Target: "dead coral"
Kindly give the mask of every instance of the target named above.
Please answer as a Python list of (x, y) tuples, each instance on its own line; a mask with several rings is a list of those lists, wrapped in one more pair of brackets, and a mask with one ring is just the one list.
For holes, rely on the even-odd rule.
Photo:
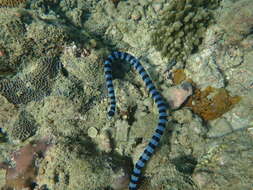
[(167, 101), (170, 106), (171, 109), (176, 109), (180, 107), (187, 99), (188, 97), (192, 95), (193, 91), (191, 83), (187, 82), (182, 82), (181, 85), (174, 86), (170, 88), (169, 89), (164, 91), (163, 94)]
[(12, 160), (16, 163), (14, 167), (7, 166), (9, 165), (5, 163), (0, 163), (0, 168), (5, 169), (6, 169), (6, 183), (4, 187), (4, 189), (21, 189), (26, 188), (29, 190), (33, 189), (32, 188), (32, 184), (36, 181), (36, 177), (38, 169), (38, 165), (36, 161), (37, 160), (43, 158), (46, 152), (52, 145), (50, 142), (49, 138), (43, 138), (43, 139), (36, 141), (32, 143), (28, 144), (12, 154), (11, 156), (11, 160)]
[(223, 88), (217, 89), (218, 88), (207, 87), (204, 91), (200, 91), (200, 89), (196, 89), (194, 95), (190, 97), (186, 105), (186, 106), (190, 107), (193, 111), (195, 113), (199, 115), (205, 120), (212, 120), (217, 118), (228, 111), (233, 107), (233, 105), (239, 102), (241, 98), (238, 96), (233, 96), (235, 97), (230, 96), (227, 90)]

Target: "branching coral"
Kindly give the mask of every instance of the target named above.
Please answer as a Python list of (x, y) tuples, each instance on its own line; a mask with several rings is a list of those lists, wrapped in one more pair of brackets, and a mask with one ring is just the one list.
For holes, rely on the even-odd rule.
[(211, 14), (210, 9), (218, 5), (219, 0), (209, 1), (207, 4), (206, 1), (194, 0), (172, 0), (169, 5), (167, 9), (163, 13), (159, 23), (155, 31), (152, 35), (152, 42), (156, 49), (161, 52), (161, 55), (170, 59), (171, 60), (181, 61), (185, 61), (188, 55), (194, 51), (198, 46), (201, 42), (204, 33), (207, 27), (211, 20)]

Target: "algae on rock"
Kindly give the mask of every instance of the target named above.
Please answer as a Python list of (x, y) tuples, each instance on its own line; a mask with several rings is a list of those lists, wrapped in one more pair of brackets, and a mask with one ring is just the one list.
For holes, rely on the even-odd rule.
[(252, 39), (253, 37), (252, 33), (253, 23), (253, 1), (251, 0), (239, 0), (235, 2), (233, 1), (223, 1), (222, 4), (223, 8), (221, 9), (221, 13), (217, 19), (217, 23), (224, 31), (224, 36), (225, 42), (224, 42), (226, 46), (232, 45), (244, 47), (246, 49), (251, 49), (252, 51), (253, 43)]

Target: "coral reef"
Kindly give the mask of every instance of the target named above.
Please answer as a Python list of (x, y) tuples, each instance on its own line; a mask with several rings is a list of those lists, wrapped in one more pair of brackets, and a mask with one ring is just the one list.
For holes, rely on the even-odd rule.
[(220, 69), (220, 66), (218, 65), (213, 52), (212, 48), (208, 48), (204, 50), (194, 54), (188, 59), (187, 60), (184, 71), (187, 77), (191, 79), (196, 85), (196, 86), (202, 90), (203, 90), (209, 86), (216, 88), (225, 88), (226, 82), (225, 77)]
[(240, 96), (240, 102), (234, 105), (232, 110), (225, 113), (221, 117), (211, 121), (209, 123), (210, 128), (208, 132), (207, 137), (211, 138), (215, 138), (220, 137), (240, 131), (248, 129), (248, 131), (251, 126), (252, 128), (253, 120), (253, 116), (252, 112), (253, 104), (252, 98), (253, 90), (252, 88), (251, 91), (243, 96)]
[(197, 114), (207, 121), (208, 120), (213, 120), (219, 117), (233, 108), (234, 105), (238, 103), (241, 99), (241, 97), (237, 96), (231, 96), (228, 91), (224, 88), (216, 88), (209, 86), (208, 86), (202, 90), (201, 88), (197, 87), (196, 83), (194, 83), (192, 79), (187, 77), (184, 70), (182, 69), (178, 69), (173, 72), (173, 77), (172, 79), (175, 84), (179, 83), (183, 80), (189, 81), (194, 87), (194, 92), (192, 96), (187, 100), (184, 106), (191, 108), (193, 112)]
[(69, 35), (66, 31), (67, 29), (63, 27), (59, 27), (53, 24), (49, 24), (45, 21), (36, 17), (33, 13), (23, 9), (18, 10), (1, 11), (0, 15), (4, 18), (0, 23), (1, 28), (0, 35), (0, 47), (4, 50), (5, 54), (0, 57), (1, 66), (0, 67), (0, 93), (6, 97), (8, 101), (17, 104), (25, 104), (31, 101), (40, 99), (50, 94), (54, 79), (55, 79), (61, 68), (61, 64), (58, 59), (63, 46), (69, 38)]
[[(4, 51), (4, 53), (0, 58), (1, 65), (0, 66), (0, 77), (6, 76), (12, 76), (17, 73), (20, 67), (21, 63), (21, 55), (22, 55), (26, 54), (26, 50), (30, 51), (29, 44), (28, 40), (24, 40), (24, 35), (26, 31), (25, 24), (26, 23), (22, 22), (22, 18), (17, 16), (18, 12), (19, 11), (9, 11), (1, 10), (0, 13), (1, 17), (5, 18), (0, 20), (0, 28), (1, 26), (0, 35), (0, 48), (3, 53)], [(24, 56), (23, 61), (28, 59), (24, 59), (25, 57)], [(17, 41), (20, 43), (15, 43)]]
[[(194, 182), (198, 185), (200, 189), (210, 190), (213, 189), (217, 189), (221, 187), (224, 189), (240, 189), (251, 189), (252, 187), (253, 170), (252, 165), (253, 164), (252, 160), (253, 152), (251, 147), (253, 142), (252, 137), (247, 131), (240, 131), (224, 138), (216, 139), (216, 143), (208, 143), (206, 149), (206, 153), (200, 158), (193, 174)], [(237, 159), (239, 154), (240, 159)]]
[[(0, 169), (0, 189), (25, 187), (43, 190), (83, 190), (126, 189), (134, 162), (138, 160), (154, 130), (152, 126), (157, 124), (157, 108), (143, 85), (143, 81), (136, 77), (127, 64), (113, 64), (113, 81), (118, 102), (115, 117), (109, 120), (106, 114), (108, 106), (103, 68), (104, 57), (111, 51), (126, 51), (135, 55), (142, 62), (150, 77), (165, 99), (180, 105), (190, 92), (195, 89), (194, 95), (188, 99), (190, 105), (180, 107), (170, 113), (171, 119), (160, 141), (160, 145), (145, 169), (143, 182), (139, 188), (145, 190), (178, 189), (201, 189), (210, 190), (223, 188), (228, 189), (250, 189), (252, 185), (252, 131), (253, 117), (252, 110), (253, 104), (252, 100), (253, 92), (252, 63), (253, 59), (251, 26), (252, 4), (250, 0), (224, 0), (220, 8), (216, 10), (219, 0), (142, 0), (138, 1), (90, 0), (33, 0), (29, 1), (17, 0), (0, 0), (0, 3), (11, 3), (12, 8), (0, 7)], [(156, 38), (160, 35), (161, 48), (158, 52), (152, 46), (150, 38), (157, 32)], [(52, 136), (55, 142), (46, 148), (39, 148), (44, 136)], [(169, 38), (174, 39), (164, 57), (159, 55)], [(218, 24), (209, 25), (213, 22), (213, 15)], [(158, 41), (153, 40), (154, 46), (159, 46)], [(188, 85), (179, 85), (186, 80)], [(119, 2), (115, 8), (113, 1)], [(195, 188), (195, 182), (200, 188)], [(172, 30), (170, 34), (165, 33)]]
[(17, 6), (26, 2), (28, 0), (0, 0), (0, 7), (13, 7)]
[(253, 11), (252, 13), (253, 6), (253, 2), (250, 0), (240, 0), (235, 2), (227, 1), (223, 2), (223, 7), (222, 11), (220, 15), (217, 19), (218, 23), (217, 24), (224, 30), (225, 34), (224, 38), (225, 42), (225, 45), (235, 45), (245, 47), (245, 49), (249, 49), (253, 47), (252, 37), (253, 37), (252, 33), (253, 23)]
[(22, 141), (24, 141), (28, 139), (30, 137), (34, 135), (35, 135), (36, 132), (38, 127), (35, 120), (34, 119), (32, 115), (25, 111), (21, 111), (21, 112), (18, 119), (14, 124), (14, 125), (11, 130), (11, 134), (12, 138)]
[[(48, 21), (40, 18), (32, 12), (25, 9), (4, 9), (0, 13), (1, 18), (0, 23), (1, 30), (0, 33), (0, 49), (5, 53), (0, 58), (1, 63), (0, 70), (11, 73), (13, 73), (11, 76), (20, 71), (24, 69), (38, 59), (45, 56), (51, 57), (55, 57), (59, 56), (62, 50), (62, 46), (68, 41), (70, 35), (66, 28), (62, 26), (60, 27), (53, 24), (47, 24)], [(0, 75), (1, 79), (4, 77)], [(50, 22), (56, 22), (55, 20)]]
[(1, 128), (6, 130), (6, 129), (14, 124), (18, 117), (18, 113), (19, 113), (17, 106), (16, 108), (15, 105), (9, 102), (8, 101), (4, 96), (0, 95), (0, 127)]
[(113, 154), (106, 154), (97, 152), (94, 144), (90, 140), (90, 139), (84, 136), (79, 134), (78, 136), (73, 137), (75, 140), (72, 139), (60, 138), (54, 148), (50, 148), (45, 158), (42, 162), (38, 172), (37, 182), (39, 186), (47, 183), (47, 188), (52, 189), (75, 189), (79, 190), (84, 189), (90, 190), (97, 189), (104, 189), (112, 187), (119, 188), (125, 187), (124, 182), (125, 180), (129, 180), (130, 162), (123, 157)]
[[(253, 50), (249, 51), (246, 51), (243, 55), (243, 60), (242, 62), (239, 58), (240, 54), (239, 56), (233, 56), (227, 55), (227, 57), (231, 57), (232, 58), (227, 58), (223, 61), (226, 61), (226, 68), (227, 68), (224, 73), (227, 78), (229, 78), (229, 83), (228, 81), (227, 89), (234, 94), (236, 94), (242, 96), (249, 93), (252, 89), (253, 79), (253, 69), (252, 65), (253, 59)], [(233, 64), (232, 60), (233, 61), (234, 59), (235, 63)], [(242, 53), (242, 51), (239, 52)], [(224, 63), (225, 62), (221, 63), (224, 64)], [(219, 60), (222, 61), (224, 60)]]
[(219, 4), (219, 0), (209, 1), (206, 5), (206, 1), (192, 0), (171, 0), (167, 8), (161, 16), (160, 21), (152, 35), (152, 43), (158, 51), (160, 51), (162, 56), (167, 58), (172, 61), (174, 60), (179, 61), (185, 61), (188, 56), (195, 50), (196, 50), (201, 43), (206, 28), (212, 19), (210, 8), (214, 8)]
[(36, 177), (38, 169), (38, 160), (44, 157), (46, 152), (52, 145), (49, 138), (42, 138), (42, 139), (26, 145), (15, 152), (11, 155), (14, 166), (10, 166), (7, 164), (3, 164), (5, 163), (0, 164), (0, 167), (6, 169), (6, 184), (4, 188), (9, 189), (21, 189), (26, 188), (31, 189), (35, 181), (36, 183)]
[[(8, 101), (14, 104), (25, 104), (29, 102), (34, 100), (38, 100), (50, 94), (51, 89), (53, 82), (55, 78), (59, 72), (60, 68), (60, 62), (54, 59), (43, 58), (36, 63), (38, 64), (33, 66), (36, 68), (33, 72), (27, 74), (16, 76), (11, 79), (2, 79), (0, 82), (0, 93), (8, 99)], [(28, 68), (32, 70), (34, 68)]]

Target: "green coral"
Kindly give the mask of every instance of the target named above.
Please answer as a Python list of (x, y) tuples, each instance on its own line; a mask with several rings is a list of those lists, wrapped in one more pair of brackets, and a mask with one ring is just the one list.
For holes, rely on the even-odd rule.
[(171, 60), (181, 61), (185, 61), (189, 54), (196, 50), (198, 46), (201, 42), (205, 31), (207, 27), (210, 23), (212, 19), (211, 11), (210, 10), (214, 8), (219, 4), (219, 0), (215, 0), (207, 2), (203, 0), (172, 0), (166, 10), (162, 13), (161, 18), (152, 36), (152, 43), (158, 51), (160, 51), (162, 56), (170, 59)]

